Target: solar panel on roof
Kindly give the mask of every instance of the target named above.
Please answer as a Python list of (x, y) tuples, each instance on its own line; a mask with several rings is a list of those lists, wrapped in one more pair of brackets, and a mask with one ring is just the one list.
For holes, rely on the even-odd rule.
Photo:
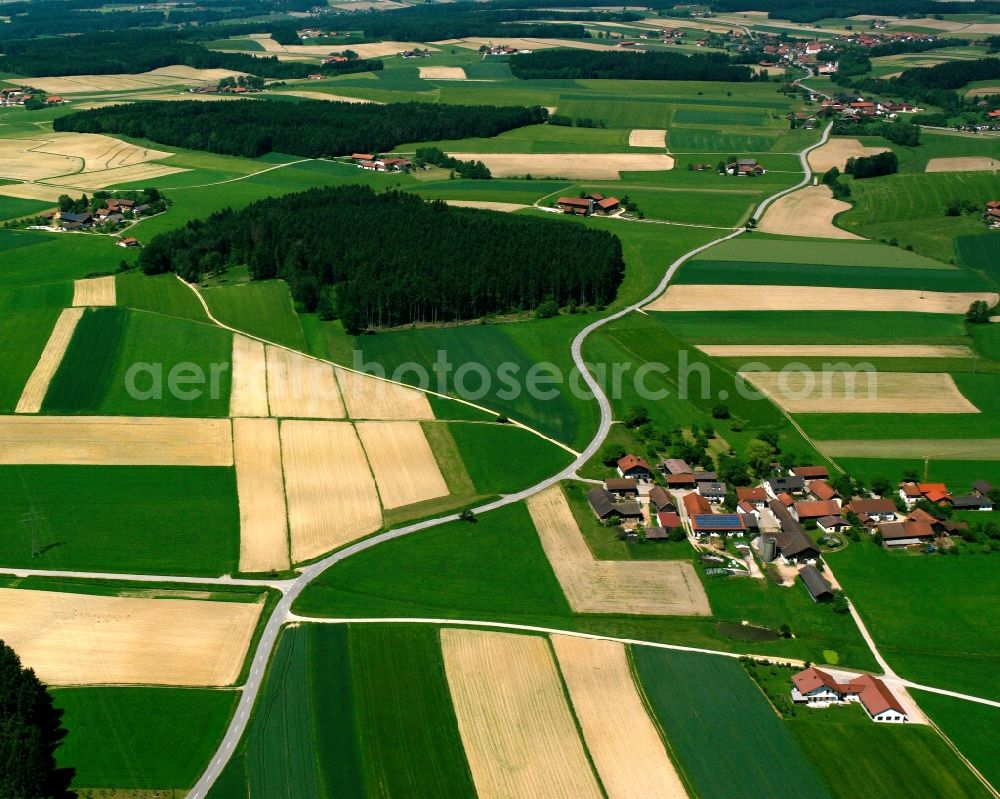
[(734, 530), (742, 529), (743, 525), (742, 521), (738, 514), (699, 514), (694, 517), (696, 526), (700, 529), (713, 528), (711, 529)]

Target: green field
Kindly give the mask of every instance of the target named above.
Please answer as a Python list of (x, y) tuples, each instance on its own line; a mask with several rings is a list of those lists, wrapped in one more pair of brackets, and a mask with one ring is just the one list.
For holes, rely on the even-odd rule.
[[(6, 532), (0, 538), (0, 562), (7, 566), (89, 571), (217, 576), (235, 570), (239, 551), (239, 515), (233, 469), (206, 467), (95, 467), (26, 465), (0, 467), (0, 527)], [(37, 556), (32, 557), (32, 535)], [(34, 524), (26, 514), (35, 514)]]
[(841, 265), (788, 264), (746, 261), (715, 261), (706, 259), (688, 262), (680, 269), (674, 282), (680, 284), (719, 284), (826, 286), (875, 289), (897, 289), (903, 287), (913, 290), (936, 291), (975, 291), (989, 289), (981, 277), (967, 270), (928, 268), (884, 268)]
[(723, 242), (691, 261), (692, 265), (703, 258), (715, 261), (748, 261), (762, 263), (819, 265), (839, 266), (849, 264), (855, 267), (898, 267), (916, 269), (950, 269), (950, 265), (917, 254), (902, 248), (867, 242), (862, 243), (796, 238), (792, 239), (782, 238), (754, 232), (753, 237)]
[[(633, 646), (630, 651), (635, 670), (650, 707), (664, 734), (670, 750), (695, 794), (706, 799), (740, 796), (767, 797), (807, 796), (816, 799), (831, 796), (797, 742), (735, 659)], [(719, 762), (720, 752), (725, 752), (726, 765)]]
[(223, 417), (228, 415), (231, 349), (231, 332), (217, 327), (154, 313), (108, 308), (87, 310), (81, 320), (46, 395), (43, 407), (46, 412), (149, 416)]
[(54, 307), (15, 311), (4, 300), (4, 295), (0, 296), (0, 336), (4, 343), (5, 354), (3, 367), (0, 371), (0, 411), (7, 413), (14, 411), (25, 385), (36, 365), (60, 313), (60, 309)]
[(928, 692), (915, 690), (911, 692), (920, 706), (982, 774), (995, 786), (1000, 784), (1000, 743), (996, 734), (997, 726), (1000, 722), (1000, 709)]
[(867, 544), (852, 545), (827, 557), (834, 573), (857, 608), (887, 661), (903, 677), (921, 683), (1000, 700), (1000, 627), (996, 608), (984, 593), (1000, 579), (1000, 560), (987, 555), (970, 555), (961, 557), (887, 552)]
[(203, 290), (202, 294), (216, 320), (242, 331), (302, 351), (306, 349), (304, 334), (296, 313), (286, 284), (282, 281), (262, 281), (233, 286), (225, 286)]
[[(944, 482), (959, 493), (964, 492), (975, 480), (997, 478), (990, 481), (996, 484), (1000, 479), (996, 464), (982, 461), (935, 459), (931, 458), (926, 462), (928, 479), (937, 482)], [(838, 458), (838, 463), (851, 474), (863, 481), (869, 482), (875, 478), (884, 476), (891, 480), (900, 479), (905, 471), (914, 469), (920, 477), (924, 475), (925, 459), (920, 459)]]
[(341, 797), (474, 796), (443, 671), (437, 631), (430, 627), (349, 627), (345, 625), (308, 625), (284, 631), (269, 668), (266, 683), (244, 741), (211, 793), (213, 799), (236, 797), (306, 796), (318, 799)]
[(131, 789), (143, 791), (186, 790), (195, 783), (221, 739), (239, 697), (236, 691), (162, 688), (95, 687), (91, 688), (60, 688), (52, 690), (55, 706), (64, 712), (62, 724), (70, 732), (57, 752), (58, 767), (75, 769), (74, 788)]
[(961, 317), (944, 314), (881, 312), (784, 311), (778, 312), (743, 311), (724, 311), (720, 312), (673, 312), (668, 314), (656, 312), (651, 315), (661, 319), (674, 333), (690, 342), (700, 344), (830, 343), (843, 344), (914, 344), (923, 343), (972, 345)]
[(4, 196), (0, 196), (0, 221), (15, 219), (38, 214), (45, 210), (53, 207), (53, 203), (50, 202)]
[(955, 239), (954, 246), (959, 263), (968, 268), (982, 272), (996, 284), (1000, 282), (1000, 265), (996, 256), (997, 250), (1000, 245), (1000, 233), (993, 231), (974, 235), (962, 236)]
[(78, 324), (61, 362), (49, 385), (42, 407), (45, 412), (66, 413), (83, 413), (96, 411), (106, 392), (120, 352), (126, 324), (126, 312), (116, 308), (92, 308), (85, 311)]
[[(838, 799), (848, 799), (868, 795), (896, 799), (926, 795), (931, 785), (935, 796), (956, 799), (987, 796), (982, 786), (935, 731), (924, 725), (877, 724), (872, 722), (858, 704), (822, 709), (792, 705), (789, 694), (792, 675), (797, 669), (771, 665), (746, 663), (746, 667), (760, 683), (772, 702), (783, 710), (784, 723), (827, 784), (832, 795)], [(842, 760), (828, 756), (835, 749), (851, 752), (850, 767), (845, 769)], [(923, 693), (918, 700), (924, 707)]]
[(186, 287), (173, 275), (165, 275), (147, 276), (137, 272), (131, 272), (117, 276), (116, 283), (117, 306), (149, 311), (166, 315), (208, 322), (208, 317), (193, 291)]
[(529, 431), (505, 425), (455, 422), (448, 425), (474, 486), (480, 494), (507, 494), (532, 485), (559, 471), (571, 462), (573, 455)]

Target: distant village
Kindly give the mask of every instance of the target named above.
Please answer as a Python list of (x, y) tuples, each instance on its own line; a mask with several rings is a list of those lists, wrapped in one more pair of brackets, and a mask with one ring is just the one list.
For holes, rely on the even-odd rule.
[[(754, 486), (730, 487), (713, 471), (696, 470), (683, 460), (669, 457), (653, 467), (641, 457), (627, 453), (615, 466), (616, 475), (586, 494), (591, 509), (600, 522), (620, 527), (624, 537), (646, 541), (680, 541), (687, 538), (696, 549), (710, 555), (734, 546), (742, 563), (735, 568), (713, 568), (713, 573), (752, 574), (754, 554), (765, 566), (773, 564), (787, 587), (799, 580), (815, 602), (833, 602), (837, 588), (823, 575), (822, 552), (846, 545), (848, 539), (859, 541), (865, 536), (886, 549), (922, 548), (926, 553), (949, 548), (969, 530), (968, 522), (950, 519), (951, 511), (993, 511), (994, 486), (980, 479), (959, 494), (940, 483), (909, 481), (900, 483), (893, 494), (842, 496), (833, 486), (826, 466), (802, 465), (786, 469), (773, 463), (771, 475)], [(703, 558), (703, 563), (718, 566), (722, 561)]]
[(29, 86), (21, 86), (14, 88), (6, 88), (0, 89), (0, 107), (22, 107), (28, 110), (36, 110), (47, 107), (63, 104), (67, 102), (64, 98), (58, 95), (50, 95), (43, 91)]

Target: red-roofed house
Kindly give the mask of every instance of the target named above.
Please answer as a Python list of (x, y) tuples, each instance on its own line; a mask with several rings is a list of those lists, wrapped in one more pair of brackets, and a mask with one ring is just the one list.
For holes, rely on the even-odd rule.
[(744, 487), (737, 487), (736, 492), (738, 502), (745, 502), (750, 503), (755, 509), (763, 509), (766, 505), (768, 498), (764, 487), (754, 487), (750, 488)]
[(593, 200), (589, 198), (567, 197), (560, 197), (557, 202), (559, 207), (563, 213), (573, 215), (582, 215), (586, 216), (591, 214), (593, 210), (594, 204)]
[(668, 530), (673, 530), (682, 527), (682, 522), (677, 512), (660, 512), (657, 514), (658, 524)]
[(827, 516), (832, 516), (839, 515), (840, 510), (840, 506), (835, 500), (827, 500), (825, 501), (804, 501), (796, 502), (791, 511), (794, 517), (799, 521), (803, 521), (811, 519), (818, 519)]
[(705, 498), (695, 492), (692, 492), (685, 495), (682, 500), (684, 505), (685, 510), (689, 518), (693, 518), (695, 515), (710, 514), (713, 512), (711, 505)]
[(835, 489), (824, 480), (812, 480), (807, 486), (809, 491), (817, 500), (826, 501), (839, 501), (839, 496)]
[(648, 481), (652, 480), (652, 471), (648, 463), (644, 460), (633, 454), (628, 454), (617, 461), (617, 471), (621, 477), (629, 477), (635, 479)]
[(909, 720), (906, 710), (881, 679), (868, 674), (862, 674), (846, 683), (841, 682), (826, 672), (812, 666), (792, 675), (792, 702), (820, 708), (847, 702), (859, 702), (873, 721), (887, 723), (904, 723)]

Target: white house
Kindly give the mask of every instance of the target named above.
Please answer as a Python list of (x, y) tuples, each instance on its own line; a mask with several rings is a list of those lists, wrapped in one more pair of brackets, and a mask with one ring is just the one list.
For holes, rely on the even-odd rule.
[(859, 702), (871, 720), (880, 723), (905, 723), (909, 721), (907, 713), (900, 702), (881, 679), (868, 674), (859, 675), (847, 683), (842, 683), (826, 672), (813, 666), (793, 674), (791, 695), (793, 702), (811, 707), (824, 708), (837, 704)]

